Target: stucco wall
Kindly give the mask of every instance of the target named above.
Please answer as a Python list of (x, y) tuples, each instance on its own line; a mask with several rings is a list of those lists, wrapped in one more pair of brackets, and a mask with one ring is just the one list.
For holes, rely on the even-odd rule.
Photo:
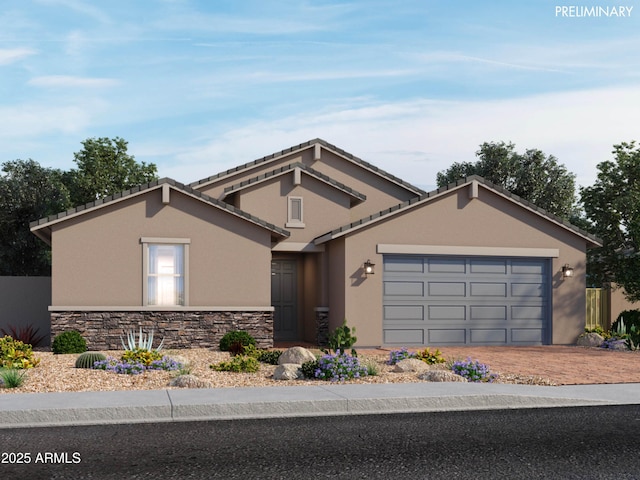
[(270, 306), (270, 283), (271, 233), (265, 229), (173, 190), (169, 205), (162, 205), (161, 189), (157, 189), (136, 197), (119, 202), (55, 225), (52, 234), (53, 255), (52, 264), (53, 279), (52, 302), (54, 306), (138, 306), (143, 304), (143, 246), (140, 242), (141, 237), (189, 238), (189, 306)]
[[(378, 244), (406, 244), (463, 246), (538, 248), (559, 248), (559, 258), (552, 258), (552, 344), (572, 344), (584, 329), (585, 309), (585, 241), (572, 233), (481, 187), (478, 198), (469, 200), (467, 187), (462, 189), (367, 227), (332, 242), (344, 241), (345, 314), (351, 326), (357, 327), (358, 344), (362, 346), (380, 345), (382, 337), (382, 302), (383, 256), (375, 251)], [(367, 258), (377, 265), (376, 275), (365, 276), (362, 267)], [(568, 262), (575, 270), (574, 278), (562, 280), (561, 267)], [(340, 319), (330, 311), (330, 320), (332, 329)], [(340, 301), (340, 294), (333, 291), (331, 307), (335, 299)], [(337, 277), (331, 286), (335, 290), (339, 284)], [(332, 266), (340, 261), (335, 258)]]

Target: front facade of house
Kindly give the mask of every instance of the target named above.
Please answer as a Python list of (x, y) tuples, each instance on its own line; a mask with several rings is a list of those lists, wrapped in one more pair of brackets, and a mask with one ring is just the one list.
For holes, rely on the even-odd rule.
[[(359, 346), (398, 345), (529, 345), (573, 343), (584, 327), (585, 248), (598, 244), (598, 240), (475, 176), (429, 194), (322, 140), (313, 140), (186, 186), (166, 178), (31, 224), (33, 232), (52, 246), (52, 336), (67, 329), (79, 329), (93, 349), (118, 349), (123, 331), (153, 328), (171, 347), (215, 347), (226, 330), (247, 329), (266, 348), (276, 340), (320, 342), (345, 319), (355, 328)], [(563, 278), (562, 266), (572, 266), (573, 278)], [(365, 274), (364, 264), (373, 263), (374, 274)]]

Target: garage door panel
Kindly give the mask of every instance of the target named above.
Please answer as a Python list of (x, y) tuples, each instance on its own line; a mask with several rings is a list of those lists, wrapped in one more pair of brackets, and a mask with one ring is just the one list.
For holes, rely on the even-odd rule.
[(478, 259), (470, 259), (470, 272), (474, 274), (503, 274), (503, 275), (507, 273), (507, 264), (506, 260)]
[(501, 320), (503, 321), (507, 319), (507, 307), (502, 305), (486, 306), (470, 305), (470, 320), (474, 321), (479, 320)]
[(433, 258), (427, 260), (428, 269), (426, 270), (430, 273), (466, 273), (466, 262), (462, 259)]
[(473, 344), (506, 344), (507, 340), (507, 328), (495, 329), (479, 329), (471, 328), (470, 331), (470, 343)]
[(385, 345), (386, 344), (408, 345), (411, 344), (424, 344), (424, 329), (392, 329), (394, 330), (385, 329), (383, 335)]
[[(492, 345), (511, 344), (524, 345), (543, 344), (549, 341), (550, 321), (550, 271), (548, 259), (534, 259), (491, 257), (453, 257), (393, 255), (384, 255), (384, 318), (383, 323), (384, 337), (398, 341), (389, 343), (419, 344), (421, 340), (434, 345), (455, 344)], [(418, 337), (417, 331), (423, 332)]]
[(544, 283), (511, 283), (511, 295), (515, 297), (535, 297), (540, 298), (544, 296)]
[(442, 296), (457, 296), (464, 297), (466, 294), (466, 282), (428, 282), (428, 295), (433, 297)]
[(471, 282), (470, 287), (470, 296), (475, 297), (485, 297), (489, 296), (494, 297), (507, 297), (507, 283), (483, 283)]
[(424, 317), (424, 309), (423, 305), (388, 305), (384, 307), (384, 320), (412, 320), (423, 321)]
[(428, 343), (441, 345), (450, 344), (454, 345), (467, 343), (466, 340), (466, 329), (458, 328), (460, 329), (428, 329)]
[(428, 305), (428, 320), (466, 320), (466, 307), (463, 305)]
[(409, 281), (405, 282), (387, 281), (384, 284), (384, 294), (387, 296), (413, 296), (424, 297), (424, 282), (415, 282)]

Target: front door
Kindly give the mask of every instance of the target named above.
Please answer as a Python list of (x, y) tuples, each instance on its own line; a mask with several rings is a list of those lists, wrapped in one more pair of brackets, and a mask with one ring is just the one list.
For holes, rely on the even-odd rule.
[(297, 337), (297, 289), (296, 260), (279, 260), (272, 260), (271, 277), (271, 299), (274, 310), (274, 340), (295, 340)]

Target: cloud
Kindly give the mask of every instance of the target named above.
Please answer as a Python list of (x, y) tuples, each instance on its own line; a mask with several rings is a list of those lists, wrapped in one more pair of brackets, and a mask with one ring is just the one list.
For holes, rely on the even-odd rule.
[(13, 49), (0, 49), (0, 65), (7, 65), (26, 57), (31, 55), (35, 55), (36, 51), (29, 48), (15, 48)]
[(117, 86), (120, 82), (116, 79), (102, 78), (93, 78), (79, 77), (60, 75), (51, 75), (49, 76), (42, 76), (33, 78), (29, 80), (28, 84), (36, 87), (55, 88), (101, 88)]

